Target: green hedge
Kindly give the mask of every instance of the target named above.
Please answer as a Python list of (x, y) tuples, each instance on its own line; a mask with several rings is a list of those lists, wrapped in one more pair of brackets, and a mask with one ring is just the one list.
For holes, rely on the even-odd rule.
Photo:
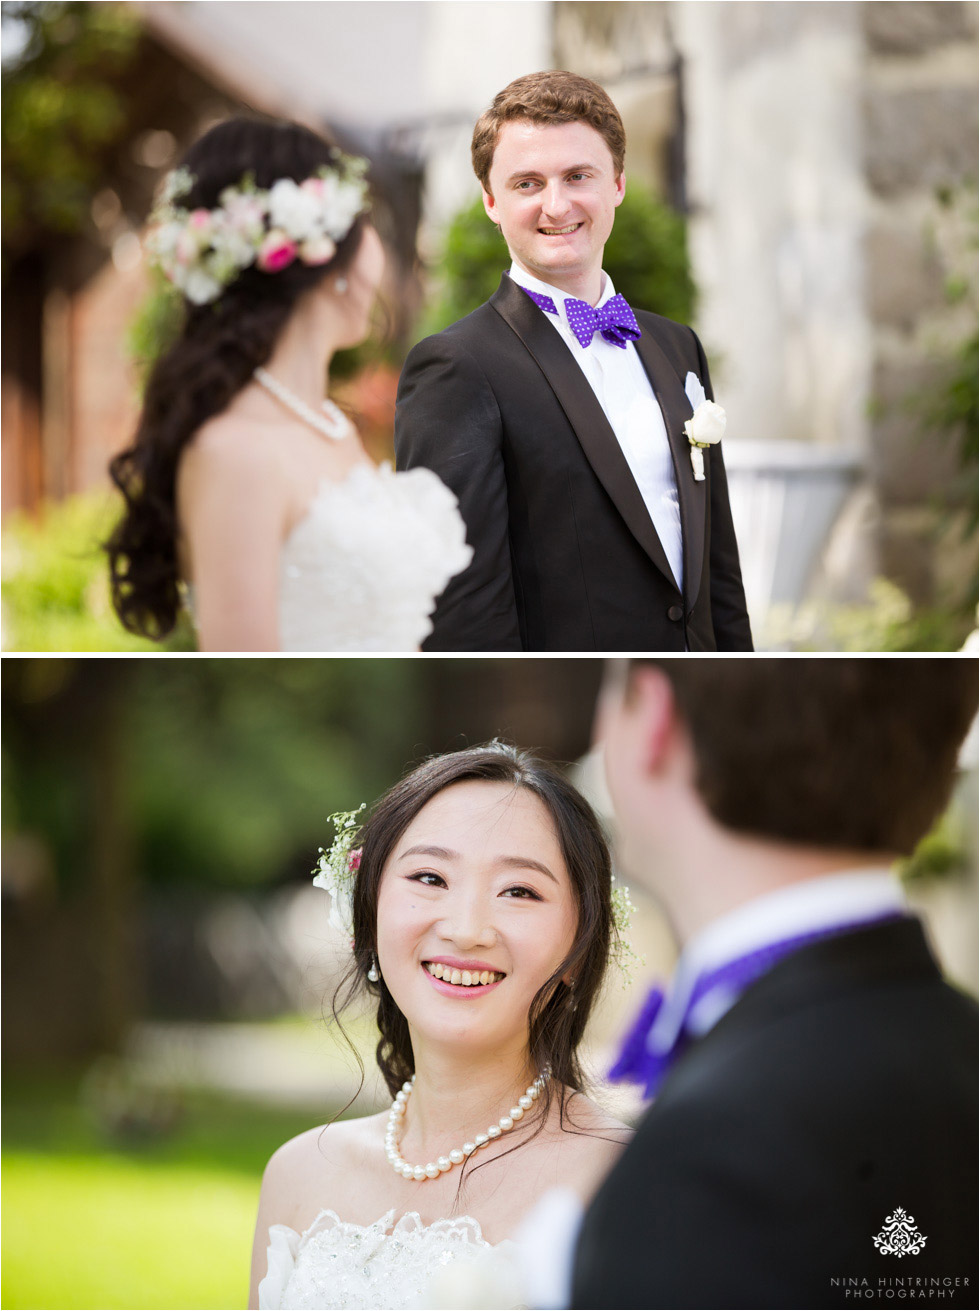
[(141, 651), (193, 649), (192, 633), (184, 626), (163, 646), (127, 634), (116, 618), (110, 603), (107, 560), (102, 547), (119, 512), (119, 499), (106, 493), (79, 495), (43, 505), (36, 517), (23, 512), (12, 513), (5, 524), (2, 540), (2, 603), (3, 649), (9, 651)]

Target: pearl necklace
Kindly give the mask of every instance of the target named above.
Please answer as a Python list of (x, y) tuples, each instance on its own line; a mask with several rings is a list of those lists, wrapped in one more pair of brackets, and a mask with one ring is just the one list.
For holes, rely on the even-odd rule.
[(413, 1089), (415, 1076), (404, 1084), (396, 1096), (389, 1113), (385, 1144), (386, 1157), (396, 1173), (405, 1178), (420, 1182), (438, 1177), (464, 1161), (468, 1157), (509, 1130), (531, 1109), (543, 1090), (550, 1075), (550, 1068), (546, 1068), (518, 1099), (507, 1115), (503, 1116), (484, 1133), (475, 1135), (474, 1139), (463, 1144), (462, 1149), (455, 1149), (424, 1166), (408, 1164), (400, 1155), (399, 1138), (407, 1105)]
[(322, 402), (323, 414), (319, 414), (262, 367), (257, 367), (253, 374), (254, 380), (277, 399), (288, 409), (304, 422), (324, 436), (334, 440), (342, 440), (349, 435), (351, 424), (336, 404), (327, 397)]

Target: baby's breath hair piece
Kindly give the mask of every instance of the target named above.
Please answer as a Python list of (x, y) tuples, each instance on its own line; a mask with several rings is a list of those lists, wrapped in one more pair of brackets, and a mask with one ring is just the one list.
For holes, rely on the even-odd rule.
[(645, 962), (634, 950), (629, 935), (632, 919), (636, 909), (630, 897), (629, 890), (625, 885), (618, 885), (614, 874), (612, 878), (611, 902), (613, 930), (611, 937), (610, 957), (623, 973), (623, 987), (628, 988), (632, 981), (632, 972), (637, 966), (642, 967)]
[(353, 895), (354, 881), (360, 865), (360, 850), (356, 845), (361, 827), (357, 818), (367, 807), (363, 802), (356, 810), (333, 813), (328, 819), (335, 829), (335, 838), (328, 849), (320, 848), (319, 858), (314, 872), (313, 885), (329, 893), (332, 902), (329, 917), (330, 924), (349, 939), (353, 937)]

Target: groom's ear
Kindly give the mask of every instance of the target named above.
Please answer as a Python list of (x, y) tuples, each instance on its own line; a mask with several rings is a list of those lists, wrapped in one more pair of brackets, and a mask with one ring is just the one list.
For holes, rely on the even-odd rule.
[(484, 189), (482, 192), (482, 198), (485, 211), (490, 219), (495, 225), (499, 226), (499, 219), (497, 215), (495, 201), (493, 195)]
[(617, 195), (614, 203), (617, 207), (621, 204), (625, 196), (626, 184), (625, 174), (623, 171), (616, 180), (615, 186)]
[(678, 713), (671, 682), (665, 673), (656, 666), (638, 665), (631, 672), (629, 695), (642, 745), (642, 768), (649, 774), (660, 774), (671, 768), (683, 730)]

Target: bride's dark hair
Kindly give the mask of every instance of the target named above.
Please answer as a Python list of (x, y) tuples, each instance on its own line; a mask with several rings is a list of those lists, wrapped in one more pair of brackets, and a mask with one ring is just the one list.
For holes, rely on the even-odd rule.
[[(611, 904), (611, 857), (606, 839), (593, 809), (559, 769), (526, 752), (499, 742), (437, 756), (418, 766), (379, 799), (359, 832), (361, 855), (353, 896), (354, 961), (338, 985), (332, 1005), (335, 1019), (365, 986), (377, 999), (377, 1021), (381, 1036), (376, 1049), (377, 1062), (392, 1095), (414, 1074), (415, 1065), (408, 1025), (383, 980), (367, 981), (375, 950), (378, 898), (384, 868), (403, 832), (428, 802), (447, 787), (470, 780), (503, 783), (532, 792), (543, 803), (552, 820), (574, 892), (578, 914), (576, 934), (570, 950), (533, 998), (528, 1019), (529, 1060), (536, 1071), (550, 1065), (553, 1078), (545, 1087), (549, 1101), (555, 1085), (582, 1093), (586, 1082), (577, 1051), (599, 992), (608, 962), (613, 927)], [(562, 981), (566, 974), (574, 979), (573, 989)]]
[[(360, 244), (366, 220), (358, 218), (328, 264), (310, 267), (298, 261), (273, 275), (248, 267), (211, 303), (198, 306), (185, 301), (183, 326), (176, 341), (155, 363), (146, 384), (143, 406), (132, 445), (111, 460), (110, 473), (126, 502), (123, 516), (107, 543), (113, 606), (126, 629), (157, 640), (172, 631), (180, 608), (175, 499), (176, 472), (182, 451), (198, 428), (225, 409), (257, 368), (267, 362), (299, 298), (327, 276), (348, 268)], [(189, 209), (218, 207), (221, 191), (251, 173), (259, 188), (269, 188), (278, 179), (304, 180), (332, 161), (332, 143), (297, 123), (241, 116), (218, 123), (189, 148), (181, 163), (194, 178), (193, 187), (181, 203)]]

